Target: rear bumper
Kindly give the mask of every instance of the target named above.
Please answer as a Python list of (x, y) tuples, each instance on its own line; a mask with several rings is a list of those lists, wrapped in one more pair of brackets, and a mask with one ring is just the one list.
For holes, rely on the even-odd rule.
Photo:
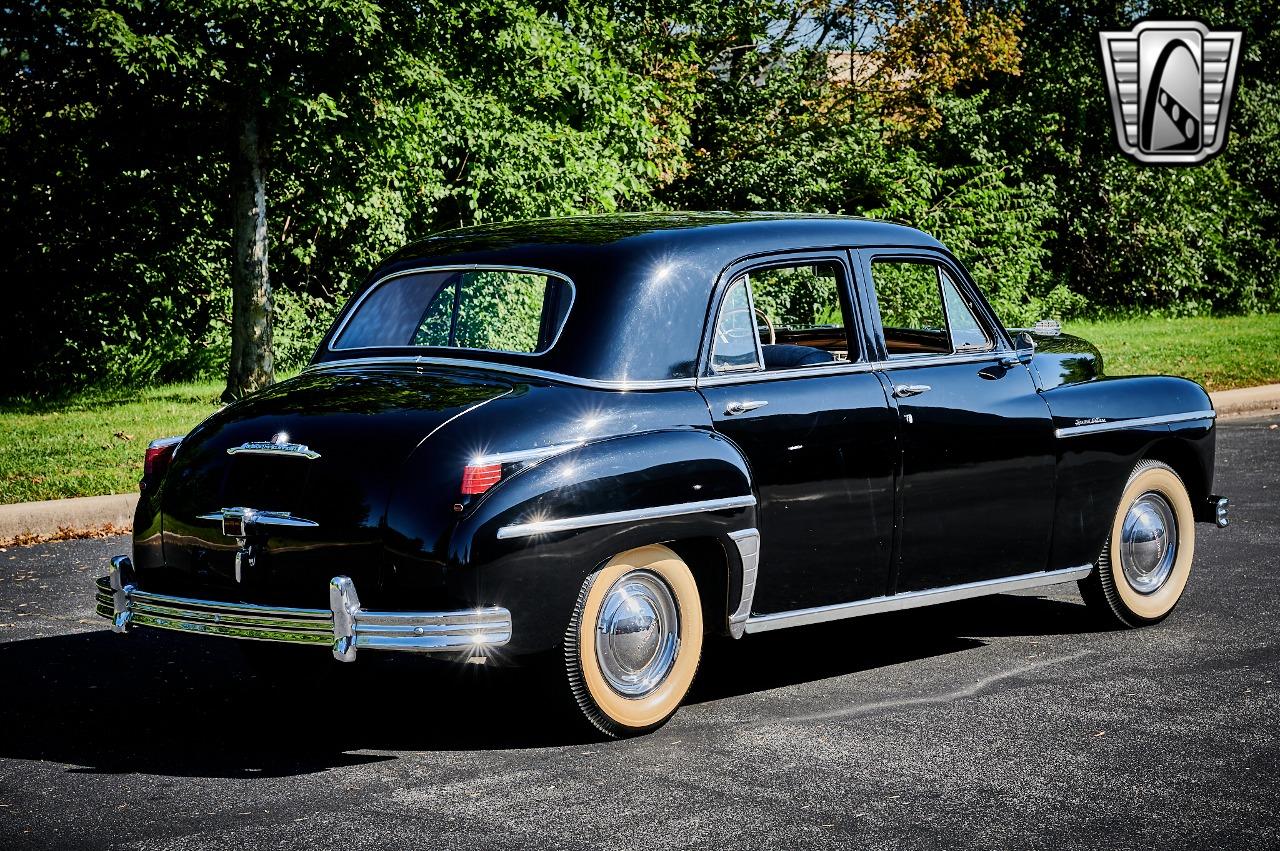
[(111, 620), (114, 632), (144, 627), (279, 643), (328, 645), (340, 661), (354, 661), (358, 648), (448, 654), (471, 658), (486, 657), (489, 650), (506, 644), (511, 639), (511, 613), (500, 607), (438, 612), (379, 612), (362, 610), (353, 582), (343, 575), (330, 580), (330, 609), (276, 607), (188, 598), (146, 592), (133, 585), (133, 568), (128, 556), (114, 557), (110, 575), (97, 580), (96, 613)]

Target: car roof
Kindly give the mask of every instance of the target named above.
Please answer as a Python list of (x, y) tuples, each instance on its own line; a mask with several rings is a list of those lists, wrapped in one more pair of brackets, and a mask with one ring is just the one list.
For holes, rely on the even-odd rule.
[(537, 355), (445, 349), (398, 349), (329, 352), (329, 336), (323, 341), (315, 362), (365, 357), (425, 356), (474, 360), (547, 372), (592, 382), (638, 386), (686, 381), (695, 376), (705, 320), (718, 276), (727, 266), (748, 257), (776, 252), (889, 246), (942, 249), (942, 244), (919, 230), (900, 224), (858, 217), (769, 213), (666, 212), (586, 216), (506, 222), (459, 228), (415, 241), (389, 256), (373, 273), (343, 314), (369, 289), (388, 276), (434, 266), (490, 265), (549, 270), (568, 278), (574, 285), (574, 300), (558, 342), (547, 352)]
[(834, 215), (757, 212), (648, 212), (564, 217), (504, 222), (458, 228), (414, 241), (395, 253), (388, 261), (433, 257), (454, 253), (495, 252), (536, 245), (557, 246), (663, 242), (673, 248), (692, 248), (709, 243), (729, 243), (750, 238), (761, 251), (793, 249), (796, 237), (814, 241), (815, 245), (917, 246), (942, 247), (936, 239), (908, 225), (863, 217)]

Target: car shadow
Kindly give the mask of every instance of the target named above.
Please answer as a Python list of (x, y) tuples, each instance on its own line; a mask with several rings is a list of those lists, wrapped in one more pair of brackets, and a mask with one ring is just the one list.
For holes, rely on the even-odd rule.
[[(279, 665), (248, 665), (240, 643), (143, 630), (121, 637), (104, 630), (0, 644), (0, 680), (6, 683), (6, 698), (0, 702), (0, 756), (65, 763), (75, 772), (215, 777), (288, 776), (397, 758), (393, 751), (524, 749), (581, 744), (593, 740), (568, 711), (567, 692), (545, 669), (462, 665), (393, 654), (364, 653), (355, 665), (338, 665), (318, 648), (280, 648)], [(708, 643), (702, 668), (689, 702), (706, 702), (982, 647), (985, 636), (1085, 632), (1089, 624), (1081, 605), (1034, 597), (1007, 597), (949, 605)]]

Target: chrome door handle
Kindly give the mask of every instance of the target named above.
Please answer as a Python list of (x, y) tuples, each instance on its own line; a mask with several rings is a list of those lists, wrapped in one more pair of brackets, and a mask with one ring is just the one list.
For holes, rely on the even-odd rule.
[(768, 405), (767, 401), (735, 401), (727, 404), (725, 410), (725, 414), (730, 416), (744, 413), (758, 409)]
[(922, 394), (931, 390), (931, 386), (922, 384), (896, 384), (893, 388), (893, 394), (895, 398), (903, 398), (910, 397)]

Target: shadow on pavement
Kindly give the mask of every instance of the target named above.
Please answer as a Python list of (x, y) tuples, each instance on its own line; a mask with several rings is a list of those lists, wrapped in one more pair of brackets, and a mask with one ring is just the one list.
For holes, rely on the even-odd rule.
[[(147, 631), (119, 637), (106, 630), (0, 644), (0, 676), (7, 694), (0, 706), (0, 756), (47, 760), (77, 766), (71, 771), (225, 777), (285, 776), (396, 758), (393, 754), (357, 753), (366, 750), (411, 751), (534, 748), (583, 743), (591, 739), (568, 710), (567, 693), (549, 670), (482, 667), (366, 652), (355, 665), (340, 665), (319, 648), (277, 648), (274, 665), (251, 665), (239, 642)], [(980, 647), (985, 643), (971, 636), (1071, 633), (1093, 629), (1082, 605), (1034, 597), (1006, 596), (708, 643), (690, 702), (717, 700)]]

